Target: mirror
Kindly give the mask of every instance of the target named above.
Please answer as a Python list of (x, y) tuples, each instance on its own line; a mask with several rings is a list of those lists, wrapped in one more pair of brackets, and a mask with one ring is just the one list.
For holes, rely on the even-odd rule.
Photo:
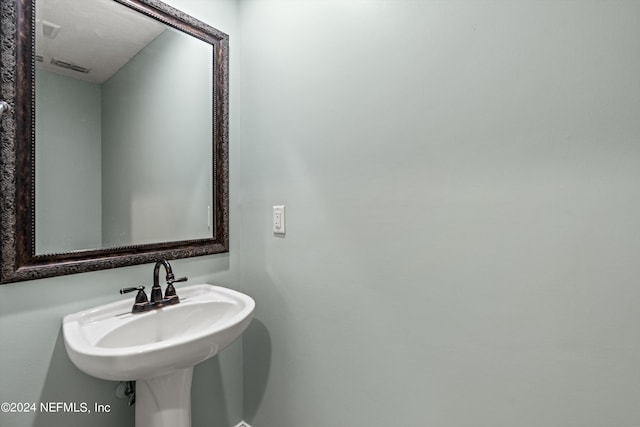
[(228, 35), (156, 0), (14, 0), (2, 2), (2, 77), (1, 98), (9, 103), (10, 111), (2, 116), (2, 283), (150, 262), (163, 258), (171, 259), (228, 252)]
[(211, 210), (212, 156), (211, 144), (205, 143), (212, 140), (213, 46), (111, 0), (39, 0), (36, 4), (36, 84), (35, 181), (36, 185), (35, 254), (44, 254), (163, 242), (209, 238), (212, 234)]

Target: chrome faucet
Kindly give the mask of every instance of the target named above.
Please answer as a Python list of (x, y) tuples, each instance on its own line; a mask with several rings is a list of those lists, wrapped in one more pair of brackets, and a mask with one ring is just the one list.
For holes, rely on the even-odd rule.
[[(172, 271), (171, 266), (167, 260), (162, 260), (155, 263), (153, 274), (153, 286), (151, 290), (151, 299), (149, 302), (143, 286), (132, 287), (120, 289), (120, 293), (123, 294), (134, 291), (138, 291), (131, 313), (140, 313), (170, 305), (176, 304), (180, 302), (178, 295), (176, 293), (173, 283), (180, 282), (184, 282), (189, 279), (186, 277), (176, 279)], [(160, 266), (164, 266), (166, 273), (166, 281), (167, 285), (163, 298), (162, 289), (159, 283), (159, 278)]]

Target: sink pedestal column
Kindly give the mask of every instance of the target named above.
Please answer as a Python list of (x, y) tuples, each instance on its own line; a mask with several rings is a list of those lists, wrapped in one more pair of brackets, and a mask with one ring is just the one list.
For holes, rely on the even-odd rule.
[(167, 375), (148, 379), (136, 380), (135, 427), (191, 427), (191, 388), (193, 367), (179, 370)]

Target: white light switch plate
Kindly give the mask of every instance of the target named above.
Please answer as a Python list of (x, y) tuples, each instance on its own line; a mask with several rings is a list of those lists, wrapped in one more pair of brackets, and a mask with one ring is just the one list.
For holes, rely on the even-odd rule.
[(273, 234), (285, 234), (285, 206), (273, 206)]

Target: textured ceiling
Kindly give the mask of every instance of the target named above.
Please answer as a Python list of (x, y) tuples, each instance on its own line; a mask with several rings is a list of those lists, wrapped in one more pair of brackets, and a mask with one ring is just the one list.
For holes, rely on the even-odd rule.
[[(36, 66), (61, 74), (84, 80), (101, 83), (108, 79), (151, 41), (167, 28), (162, 24), (111, 0), (41, 0), (36, 2), (36, 55), (42, 56), (42, 62), (38, 62)], [(88, 73), (65, 68), (52, 64), (52, 60), (62, 65), (67, 64), (77, 69), (89, 69)]]

